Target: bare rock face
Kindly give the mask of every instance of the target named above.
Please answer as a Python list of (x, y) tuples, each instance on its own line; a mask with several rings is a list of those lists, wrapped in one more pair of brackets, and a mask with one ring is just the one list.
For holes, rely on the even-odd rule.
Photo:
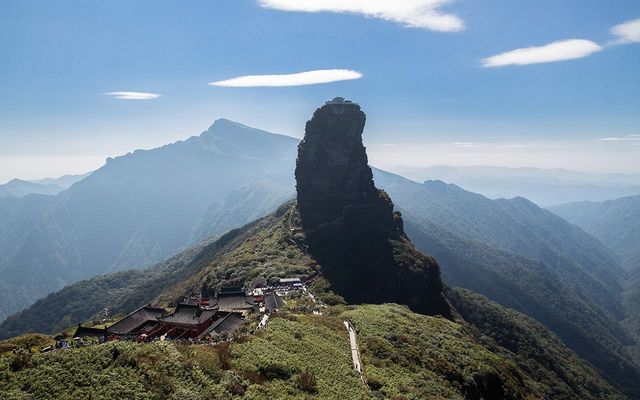
[(393, 211), (394, 205), (386, 193), (375, 187), (362, 138), (366, 117), (358, 104), (336, 98), (316, 110), (312, 118), (306, 125), (305, 137), (299, 145), (295, 175), (297, 184), (297, 204), (310, 253), (321, 263), (323, 273), (330, 283), (334, 291), (351, 303), (374, 303), (395, 302), (408, 305), (417, 312), (450, 316), (450, 309), (442, 295), (443, 286), (436, 260), (417, 251), (404, 233), (401, 214)]
[(331, 222), (341, 217), (345, 206), (371, 203), (379, 196), (374, 184), (371, 170), (368, 164), (367, 154), (362, 142), (362, 135), (366, 118), (359, 105), (339, 99), (335, 99), (317, 110), (311, 120), (307, 122), (304, 140), (299, 144), (296, 173), (298, 205), (306, 229), (312, 229), (323, 223)]

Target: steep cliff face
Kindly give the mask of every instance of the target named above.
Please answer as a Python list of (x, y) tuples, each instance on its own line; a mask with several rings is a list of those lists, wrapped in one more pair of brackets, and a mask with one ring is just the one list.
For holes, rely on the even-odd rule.
[(315, 111), (312, 119), (307, 122), (305, 137), (299, 145), (296, 167), (297, 194), (299, 207), (305, 229), (313, 229), (320, 224), (333, 221), (341, 217), (345, 206), (350, 206), (375, 203), (379, 191), (374, 186), (372, 172), (368, 165), (367, 154), (362, 142), (362, 136), (366, 117), (357, 103), (331, 102)]
[(304, 140), (299, 145), (296, 167), (297, 203), (310, 252), (321, 263), (323, 273), (331, 283), (333, 290), (352, 303), (374, 303), (395, 302), (409, 305), (413, 310), (429, 314), (450, 315), (450, 310), (441, 293), (443, 287), (438, 266), (434, 259), (418, 252), (403, 232), (402, 215), (393, 211), (393, 203), (385, 192), (375, 187), (362, 138), (366, 118), (359, 105), (337, 98), (316, 110), (311, 120), (307, 122)]

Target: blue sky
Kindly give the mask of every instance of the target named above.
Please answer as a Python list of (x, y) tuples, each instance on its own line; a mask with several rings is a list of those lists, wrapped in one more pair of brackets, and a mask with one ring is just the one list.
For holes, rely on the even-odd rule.
[[(388, 168), (398, 165), (425, 166), (437, 164), (559, 167), (590, 171), (640, 171), (640, 89), (640, 43), (622, 42), (611, 31), (613, 26), (640, 18), (640, 1), (626, 0), (452, 1), (442, 7), (430, 9), (435, 0), (382, 1), (390, 8), (378, 14), (292, 11), (304, 0), (134, 1), (52, 1), (2, 0), (0, 18), (0, 183), (13, 177), (31, 178), (81, 172), (100, 166), (104, 158), (140, 148), (150, 148), (202, 132), (217, 118), (225, 117), (260, 128), (299, 137), (312, 111), (325, 100), (340, 95), (359, 101), (369, 117), (365, 139), (373, 164)], [(571, 39), (587, 41), (600, 48), (584, 58), (527, 65), (483, 66), (488, 58), (509, 51)], [(207, 84), (246, 75), (281, 74), (337, 68), (358, 71), (362, 78), (317, 85), (285, 87), (220, 87)], [(420, 26), (407, 27), (413, 14), (393, 7), (423, 3), (436, 17)], [(148, 101), (119, 99), (104, 93), (132, 91), (161, 95)], [(324, 9), (359, 1), (305, 0)], [(561, 56), (573, 50), (560, 48)]]

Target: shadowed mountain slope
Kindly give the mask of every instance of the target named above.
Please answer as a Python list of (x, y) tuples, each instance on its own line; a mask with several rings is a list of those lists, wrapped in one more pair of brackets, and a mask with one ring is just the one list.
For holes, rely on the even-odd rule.
[(581, 229), (568, 223), (547, 210), (542, 209), (523, 198), (491, 200), (453, 185), (431, 180), (421, 184), (375, 169), (375, 181), (390, 194), (399, 207), (422, 219), (444, 227), (462, 238), (479, 241), (496, 248), (547, 264), (567, 286), (575, 286), (595, 303), (619, 319), (624, 316), (621, 302), (622, 283), (626, 277), (615, 255), (608, 249)]
[(623, 267), (628, 270), (640, 269), (640, 196), (631, 196), (603, 202), (579, 202), (566, 204), (550, 208), (550, 210), (568, 221), (577, 225), (601, 241), (611, 249), (621, 258)]
[(634, 392), (638, 390), (634, 382), (640, 378), (640, 370), (626, 346), (634, 345), (635, 340), (625, 332), (619, 322), (603, 311), (578, 290), (565, 284), (547, 265), (487, 245), (480, 242), (461, 238), (444, 228), (405, 213), (407, 234), (419, 249), (429, 251), (438, 261), (442, 271), (444, 281), (450, 286), (457, 286), (469, 289), (488, 297), (503, 306), (515, 309), (542, 323), (561, 338), (573, 351), (596, 367), (600, 374), (618, 385)]

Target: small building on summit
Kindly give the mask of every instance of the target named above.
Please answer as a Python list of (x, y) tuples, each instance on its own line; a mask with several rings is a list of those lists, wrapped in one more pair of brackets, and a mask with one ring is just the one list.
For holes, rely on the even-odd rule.
[(356, 105), (358, 104), (350, 100), (347, 100), (343, 97), (336, 97), (329, 101), (326, 101), (325, 103), (326, 105), (345, 104), (351, 104)]

